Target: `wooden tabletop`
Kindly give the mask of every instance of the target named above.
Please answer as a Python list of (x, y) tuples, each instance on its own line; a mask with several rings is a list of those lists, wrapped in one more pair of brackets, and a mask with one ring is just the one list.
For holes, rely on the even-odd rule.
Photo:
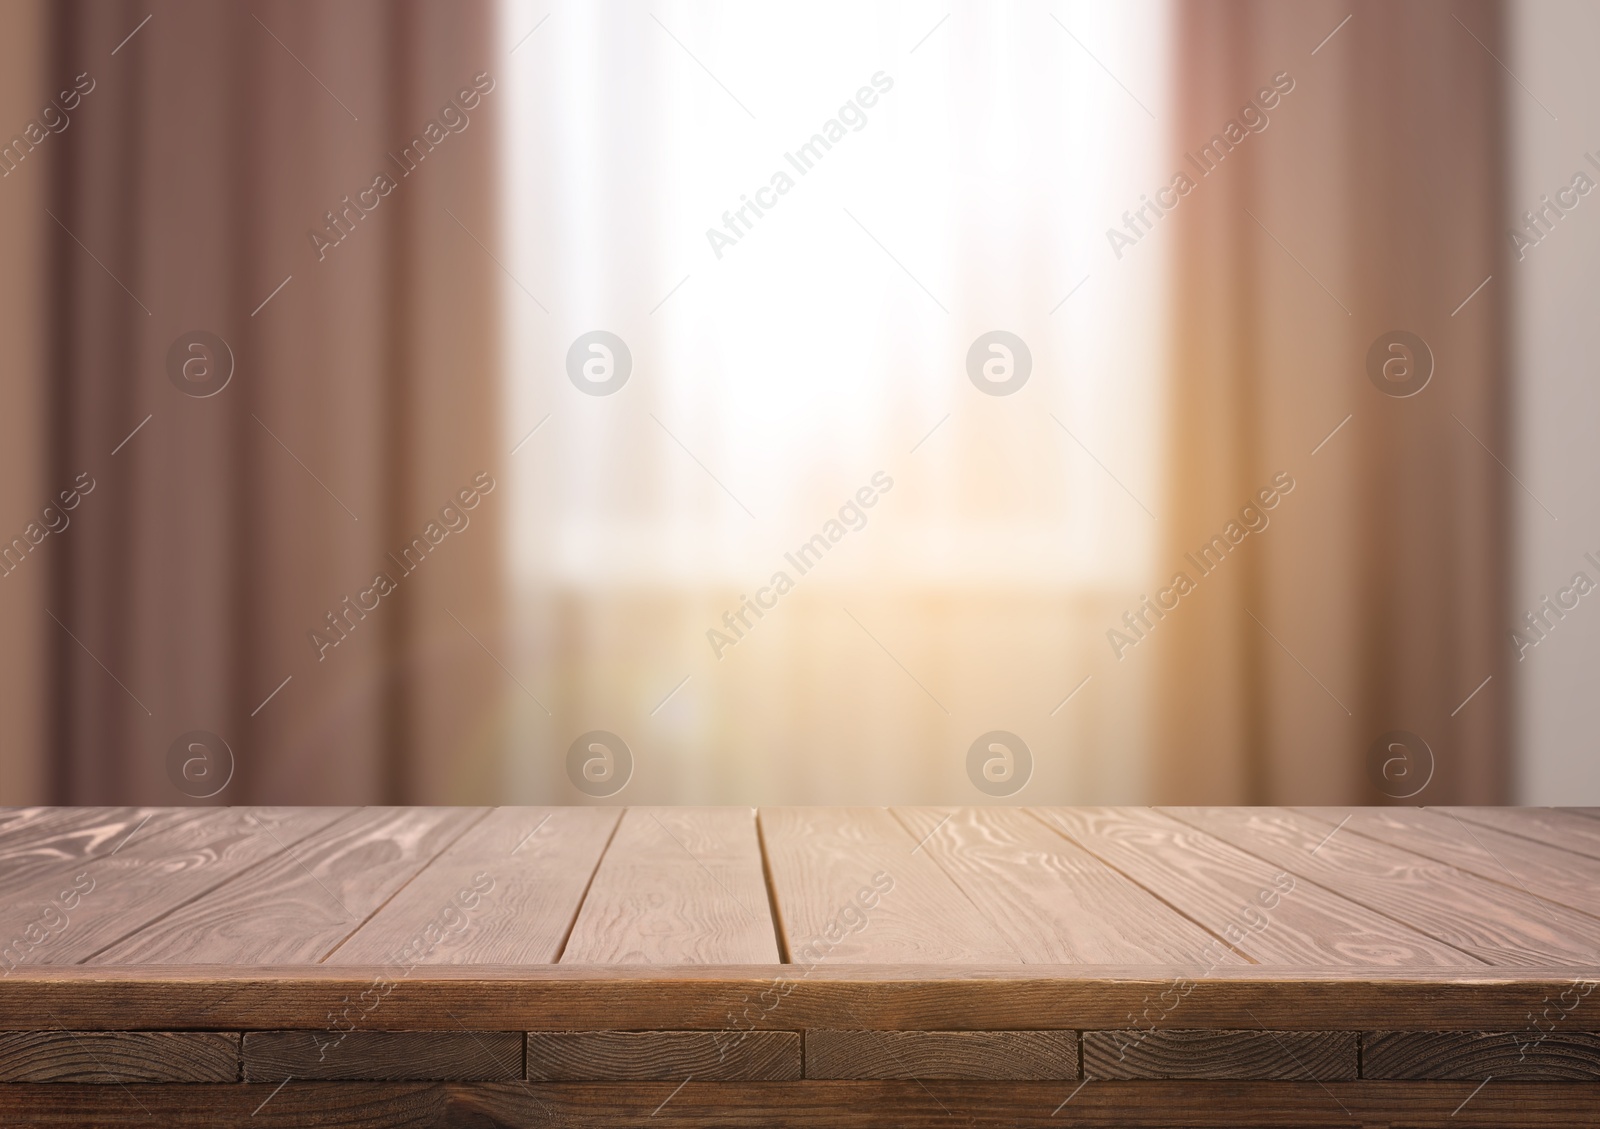
[[(1125, 1027), (1168, 983), (1184, 983), (1184, 1018), (1192, 1025), (1324, 1029), (1410, 1021), (1438, 1028), (1524, 1023), (1532, 1002), (1581, 978), (1600, 979), (1600, 809), (1234, 808), (405, 808), (9, 809), (0, 815), (0, 1030), (37, 1026), (37, 1006), (76, 1030), (140, 1026), (308, 1026), (323, 1022), (329, 1003), (376, 982), (407, 988), (385, 996), (385, 1024), (431, 1024), (451, 1009), (470, 1008), (479, 1028), (721, 1027), (740, 1006), (756, 1028), (819, 1022), (845, 1027)], [(740, 1000), (782, 982), (782, 1022)]]

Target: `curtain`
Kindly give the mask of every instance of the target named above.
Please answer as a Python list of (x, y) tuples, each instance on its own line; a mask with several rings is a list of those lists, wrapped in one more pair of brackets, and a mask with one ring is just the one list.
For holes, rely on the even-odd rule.
[[(8, 4), (0, 16), (0, 325), (7, 347), (0, 406), (0, 789), (6, 802), (583, 802), (564, 762), (575, 734), (606, 728), (633, 746), (637, 780), (613, 802), (985, 801), (967, 762), (974, 737), (1004, 729), (1029, 742), (1037, 775), (1009, 801), (1491, 802), (1508, 794), (1507, 438), (1503, 9), (1496, 4), (1177, 4), (1170, 97), (1139, 20), (1087, 5), (881, 15), (838, 44), (828, 20), (690, 8), (511, 11), (497, 41), (490, 5), (160, 3)], [(880, 470), (895, 488), (749, 638), (718, 654), (707, 633)], [(803, 183), (719, 256), (704, 234), (880, 69), (897, 84)], [(569, 345), (595, 328), (620, 332), (634, 352), (633, 379), (615, 397), (586, 396), (564, 368)], [(975, 338), (1004, 327), (1030, 343), (1035, 375), (1014, 396), (986, 396), (962, 367)], [(529, 89), (533, 132), (500, 133), (513, 81)], [(523, 172), (500, 239), (497, 151)], [(517, 367), (502, 406), (498, 368), (502, 301)]]
[[(46, 383), (38, 377), (44, 370), (43, 299), (38, 279), (47, 234), (41, 226), (46, 180), (38, 166), (16, 165), (9, 157), (0, 161), (0, 258), (8, 267), (0, 272), (0, 340), (5, 343), (0, 373), (0, 506), (8, 537), (22, 530), (24, 515), (47, 498), (44, 470), (47, 426)], [(44, 569), (7, 572), (0, 586), (0, 696), (0, 803), (40, 802), (49, 795), (49, 758), (45, 755), (44, 654), (48, 646), (41, 607), (49, 577)], [(9, 130), (40, 112), (35, 100), (48, 88), (41, 51), (46, 36), (43, 4), (0, 4), (0, 111)]]
[[(1195, 182), (1165, 219), (1175, 238), (1171, 475), (1174, 504), (1162, 571), (1194, 582), (1149, 632), (1161, 668), (1155, 794), (1168, 802), (1505, 802), (1509, 786), (1508, 568), (1509, 474), (1503, 181), (1507, 149), (1504, 11), (1497, 3), (1295, 4), (1199, 2), (1178, 5), (1175, 167)], [(1282, 473), (1295, 484), (1268, 509), (1256, 499)], [(1198, 556), (1232, 522), (1242, 535)]]
[(0, 37), (28, 68), (0, 67), (10, 130), (31, 119), (46, 127), (5, 179), (2, 238), (39, 269), (6, 273), (48, 281), (22, 303), (4, 302), (9, 341), (5, 425), (4, 536), (13, 549), (0, 584), (0, 614), (40, 647), (5, 671), (8, 716), (3, 780), (8, 799), (79, 803), (481, 802), (497, 791), (498, 737), (481, 722), (500, 687), (500, 554), (504, 523), (498, 441), (495, 171), (496, 59), (489, 4), (157, 3), (76, 3), (7, 10), (24, 41)]

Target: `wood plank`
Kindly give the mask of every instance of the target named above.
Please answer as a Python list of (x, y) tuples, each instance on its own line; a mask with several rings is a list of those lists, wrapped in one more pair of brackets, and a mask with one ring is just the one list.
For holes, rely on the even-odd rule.
[(1092, 1079), (1151, 1079), (1337, 1081), (1355, 1080), (1359, 1074), (1357, 1032), (1307, 1032), (1252, 1030), (1140, 1030), (1086, 1031), (1083, 1035), (1083, 1071)]
[(329, 964), (392, 964), (406, 970), (418, 964), (552, 964), (559, 955), (601, 855), (621, 813), (616, 808), (559, 808), (509, 807), (497, 809), (452, 844), (327, 958)]
[[(1024, 811), (1010, 807), (956, 809), (906, 808), (894, 810), (909, 832), (1028, 963), (1069, 963), (1120, 964), (1179, 962), (1189, 966), (1203, 962), (1216, 938), (1145, 890)], [(1245, 964), (1245, 959), (1231, 950), (1217, 949), (1223, 964)]]
[(631, 808), (624, 814), (615, 836), (600, 862), (561, 959), (561, 963), (627, 964), (779, 963), (779, 956), (764, 878), (753, 808)]
[(1398, 847), (1546, 899), (1600, 918), (1600, 861), (1459, 819), (1443, 808), (1382, 807), (1378, 808), (1297, 808), (1292, 810), (1348, 831)]
[[(11, 817), (0, 829), (0, 859), (9, 863), (19, 857), (19, 848), (24, 852), (39, 842), (61, 836), (66, 836), (112, 824), (132, 826), (161, 811), (198, 813), (200, 809), (182, 809), (151, 807), (122, 807), (114, 806), (58, 807), (39, 806), (27, 808), (7, 809)], [(73, 852), (76, 858), (95, 852), (80, 849)]]
[(112, 1084), (142, 1082), (231, 1082), (239, 1079), (239, 1034), (219, 1032), (73, 1032), (54, 1030), (0, 1033), (0, 1082)]
[(1480, 961), (1338, 895), (1295, 878), (1292, 873), (1159, 812), (1135, 808), (1038, 808), (1038, 816), (1092, 853), (1229, 942), (1233, 949), (1262, 964), (1362, 968), (1483, 968)]
[(1527, 838), (1570, 852), (1600, 859), (1600, 822), (1577, 812), (1554, 808), (1508, 807), (1450, 807), (1439, 809), (1469, 822)]
[(708, 1126), (783, 1126), (798, 1129), (943, 1129), (971, 1125), (1058, 1129), (1063, 1123), (1084, 1129), (1241, 1129), (1342, 1129), (1424, 1125), (1494, 1129), (1572, 1129), (1595, 1126), (1600, 1084), (1495, 1082), (1473, 1095), (1474, 1084), (1455, 1082), (1352, 1082), (1346, 1083), (1099, 1081), (1082, 1087), (1056, 1082), (821, 1081), (725, 1083), (691, 1081), (675, 1093), (679, 1083), (304, 1083), (297, 1080), (278, 1088), (278, 1084), (93, 1086), (0, 1085), (0, 1122), (61, 1127), (161, 1125), (173, 1129), (427, 1129), (440, 1126), (556, 1126), (567, 1129), (704, 1129)]
[(33, 806), (29, 807), (8, 807), (0, 810), (0, 850), (17, 838), (19, 833), (24, 833), (22, 837), (32, 837), (33, 833), (30, 829), (61, 812), (73, 810), (46, 806)]
[(760, 827), (767, 850), (773, 894), (790, 962), (810, 966), (823, 962), (993, 964), (1020, 963), (1021, 955), (913, 839), (886, 808), (785, 808), (760, 810)]
[(261, 1031), (244, 1033), (242, 1052), (243, 1075), (246, 1082), (278, 1082), (290, 1077), (303, 1080), (465, 1081), (510, 1081), (522, 1078), (522, 1035), (512, 1032), (474, 1031), (459, 1028), (436, 1031), (349, 1031), (337, 1040), (320, 1031)]
[(1320, 822), (1284, 809), (1186, 808), (1168, 813), (1298, 875), (1477, 957), (1493, 965), (1535, 965), (1570, 961), (1593, 964), (1600, 956), (1600, 921), (1416, 854), (1359, 836), (1332, 832)]
[[(0, 921), (15, 923), (18, 932), (0, 936), (0, 969), (18, 964), (70, 964), (85, 960), (166, 913), (210, 891), (237, 874), (328, 825), (354, 809), (308, 808), (196, 809), (193, 817), (151, 833), (149, 824), (135, 837), (120, 836), (109, 851), (71, 867), (72, 876), (41, 878), (7, 896), (0, 906)], [(26, 925), (36, 920), (51, 925), (37, 944), (27, 944)]]
[(709, 1032), (691, 1031), (531, 1032), (527, 1032), (527, 1076), (534, 1081), (681, 1081), (691, 1078), (701, 1081), (787, 1081), (802, 1078), (801, 1036), (794, 1031)]
[(136, 963), (234, 964), (238, 963), (283, 964), (314, 962), (325, 956), (454, 839), (486, 813), (484, 809), (422, 808), (369, 808), (340, 820), (94, 956), (93, 966)]
[(13, 828), (0, 830), (0, 899), (40, 881), (53, 882), (72, 875), (91, 859), (104, 858), (141, 837), (202, 816), (209, 808), (100, 807), (49, 809)]
[(1530, 1029), (1516, 1032), (1452, 1032), (1396, 1031), (1370, 1032), (1363, 1034), (1363, 1076), (1375, 1079), (1453, 1079), (1479, 1081), (1489, 1077), (1530, 1081), (1600, 1081), (1600, 1034), (1574, 1031), (1550, 1033)]
[(805, 1033), (805, 1076), (809, 1079), (858, 1079), (1070, 1080), (1079, 1077), (1076, 1031), (1015, 1030), (1011, 1031), (903, 1031), (808, 1029)]
[[(843, 1015), (860, 1028), (921, 1030), (1061, 1028), (1110, 1029), (1129, 1026), (1129, 1016), (1180, 985), (1170, 969), (1158, 966), (1010, 965), (957, 966), (856, 964), (833, 966), (422, 966), (383, 1002), (383, 1025), (392, 1030), (443, 1029), (468, 1016), (476, 1029), (518, 1030), (733, 1029), (797, 1029), (835, 1025)], [(69, 1030), (320, 1028), (391, 968), (384, 966), (128, 966), (27, 967), (0, 979), (0, 1030), (35, 1030), (40, 1015)], [(1574, 967), (1492, 969), (1477, 964), (1472, 971), (1241, 966), (1219, 969), (1188, 981), (1181, 1014), (1185, 1028), (1320, 1030), (1385, 1029), (1400, 1014), (1418, 1029), (1511, 1029), (1529, 1024), (1530, 1010), (1574, 987)], [(768, 1013), (751, 1004), (782, 985), (781, 1003)]]

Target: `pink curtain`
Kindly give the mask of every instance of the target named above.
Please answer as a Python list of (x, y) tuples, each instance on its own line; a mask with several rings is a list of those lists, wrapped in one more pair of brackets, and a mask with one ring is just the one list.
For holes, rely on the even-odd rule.
[[(496, 75), (491, 5), (157, 2), (137, 7), (108, 2), (9, 6), (0, 87), (6, 129), (37, 119), (46, 127), (0, 184), (0, 235), (10, 256), (4, 316), (16, 349), (4, 379), (4, 538), (23, 537), (0, 581), (0, 618), (31, 645), (3, 661), (7, 724), (0, 779), (8, 801), (341, 803), (484, 800), (496, 793), (497, 747), (483, 720), (499, 690), (501, 479), (497, 424), (495, 215)], [(30, 293), (16, 279), (49, 280)]]
[[(1195, 182), (1169, 215), (1177, 247), (1172, 457), (1175, 522), (1165, 551), (1172, 572), (1188, 572), (1196, 586), (1151, 633), (1162, 648), (1158, 795), (1171, 802), (1504, 802), (1509, 792), (1508, 525), (1506, 326), (1502, 179), (1509, 148), (1503, 105), (1504, 16), (1500, 3), (1283, 4), (1211, 1), (1179, 4), (1176, 168)], [(1233, 523), (1243, 532), (1199, 563), (1187, 558)], [(1266, 509), (1255, 496), (1283, 473), (1296, 485)]]

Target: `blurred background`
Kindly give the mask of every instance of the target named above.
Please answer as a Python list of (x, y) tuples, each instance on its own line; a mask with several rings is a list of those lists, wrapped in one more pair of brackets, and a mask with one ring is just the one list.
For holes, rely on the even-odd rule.
[(1600, 553), (1592, 278), (1600, 237), (1600, 90), (1586, 56), (1600, 36), (1600, 11), (1579, 3), (735, 4), (0, 2), (0, 803), (1596, 803)]

